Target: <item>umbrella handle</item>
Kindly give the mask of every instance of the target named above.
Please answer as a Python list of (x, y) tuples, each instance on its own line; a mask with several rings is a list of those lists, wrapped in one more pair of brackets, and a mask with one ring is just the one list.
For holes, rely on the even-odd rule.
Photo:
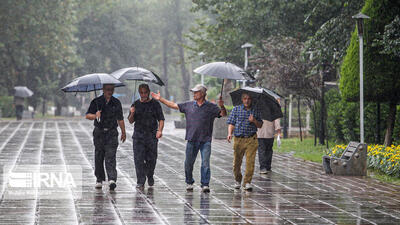
[(223, 90), (224, 84), (224, 79), (222, 79), (221, 94), (220, 92), (221, 99), (222, 97)]
[[(96, 90), (95, 85), (93, 85), (94, 87), (95, 94), (95, 98), (97, 98), (97, 94)], [(96, 118), (97, 122), (100, 123), (101, 122), (100, 118)], [(97, 111), (99, 111), (97, 101), (96, 104)]]

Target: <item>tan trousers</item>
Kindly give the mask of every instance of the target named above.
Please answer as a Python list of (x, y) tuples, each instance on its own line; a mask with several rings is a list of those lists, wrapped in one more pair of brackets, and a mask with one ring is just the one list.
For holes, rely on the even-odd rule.
[(246, 154), (246, 167), (243, 181), (242, 186), (244, 186), (248, 183), (251, 183), (252, 178), (254, 171), (255, 159), (258, 147), (258, 143), (257, 136), (255, 135), (248, 138), (234, 137), (234, 144), (233, 148), (234, 150), (233, 169), (234, 177), (237, 182), (241, 182), (242, 180), (241, 167), (244, 154)]

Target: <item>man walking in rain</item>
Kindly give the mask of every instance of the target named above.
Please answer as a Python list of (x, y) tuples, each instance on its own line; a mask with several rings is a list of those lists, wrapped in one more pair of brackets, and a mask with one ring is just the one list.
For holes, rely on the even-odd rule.
[[(234, 151), (233, 168), (234, 177), (236, 182), (234, 187), (239, 190), (242, 185), (245, 190), (251, 190), (252, 188), (251, 182), (254, 170), (255, 159), (258, 147), (257, 134), (257, 128), (261, 128), (263, 123), (259, 112), (252, 107), (252, 100), (249, 94), (243, 92), (241, 100), (243, 104), (234, 107), (227, 121), (228, 127), (228, 133), (227, 140), (229, 143), (234, 135), (234, 145), (233, 147)], [(242, 159), (246, 153), (246, 167), (244, 177), (242, 183), (242, 175), (241, 171)]]
[(101, 189), (102, 187), (102, 182), (105, 181), (105, 173), (103, 164), (105, 164), (109, 184), (109, 188), (112, 192), (116, 187), (117, 176), (116, 163), (116, 152), (118, 145), (118, 134), (117, 127), (119, 126), (122, 132), (121, 139), (123, 143), (126, 139), (126, 135), (121, 102), (116, 98), (112, 96), (114, 92), (114, 84), (103, 84), (103, 95), (100, 96), (91, 101), (89, 108), (86, 114), (86, 119), (94, 120), (93, 140), (95, 147), (95, 164), (96, 188)]
[[(267, 174), (272, 171), (271, 170), (271, 165), (272, 161), (274, 137), (274, 136), (276, 132), (279, 137), (281, 134), (280, 119), (277, 119), (271, 122), (267, 120), (263, 120), (263, 124), (261, 128), (258, 129), (257, 134), (259, 147), (258, 148), (258, 153), (260, 168), (260, 174)], [(280, 103), (279, 99), (277, 99), (279, 103)]]
[(128, 119), (131, 124), (134, 123), (134, 132), (132, 137), (133, 141), (133, 150), (136, 173), (137, 181), (137, 188), (141, 189), (145, 187), (146, 176), (149, 187), (154, 186), (154, 179), (153, 177), (156, 164), (158, 139), (162, 137), (162, 133), (164, 126), (164, 120), (165, 120), (160, 103), (149, 97), (150, 93), (149, 85), (145, 84), (141, 84), (138, 89), (140, 95), (140, 99), (134, 102), (131, 107)]
[(213, 124), (215, 118), (227, 115), (224, 104), (221, 97), (218, 103), (219, 107), (216, 105), (206, 100), (207, 88), (203, 85), (198, 84), (193, 88), (191, 89), (194, 101), (190, 101), (178, 104), (167, 100), (161, 97), (160, 94), (151, 93), (153, 98), (161, 102), (171, 108), (176, 109), (185, 114), (186, 120), (186, 133), (185, 140), (187, 140), (186, 151), (185, 166), (186, 188), (188, 191), (193, 190), (194, 179), (192, 174), (194, 165), (198, 152), (200, 152), (202, 160), (201, 167), (201, 186), (203, 192), (210, 192), (209, 185), (211, 173), (210, 168), (211, 142), (212, 138)]

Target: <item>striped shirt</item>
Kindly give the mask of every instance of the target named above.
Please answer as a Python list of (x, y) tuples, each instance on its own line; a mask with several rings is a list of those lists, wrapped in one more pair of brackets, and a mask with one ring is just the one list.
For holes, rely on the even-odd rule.
[(246, 110), (246, 109), (242, 103), (241, 105), (237, 106), (234, 107), (231, 113), (228, 118), (227, 123), (232, 125), (235, 126), (234, 132), (234, 136), (251, 136), (257, 133), (257, 128), (254, 123), (251, 123), (248, 118), (252, 114), (255, 118), (258, 121), (262, 123), (260, 112), (252, 108), (250, 110)]

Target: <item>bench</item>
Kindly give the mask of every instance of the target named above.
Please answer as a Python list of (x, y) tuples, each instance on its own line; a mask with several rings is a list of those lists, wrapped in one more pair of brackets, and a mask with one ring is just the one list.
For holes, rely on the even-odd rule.
[(356, 176), (367, 176), (367, 144), (364, 144), (356, 142), (350, 142), (340, 158), (327, 156), (323, 156), (323, 166), (327, 174), (341, 175)]

